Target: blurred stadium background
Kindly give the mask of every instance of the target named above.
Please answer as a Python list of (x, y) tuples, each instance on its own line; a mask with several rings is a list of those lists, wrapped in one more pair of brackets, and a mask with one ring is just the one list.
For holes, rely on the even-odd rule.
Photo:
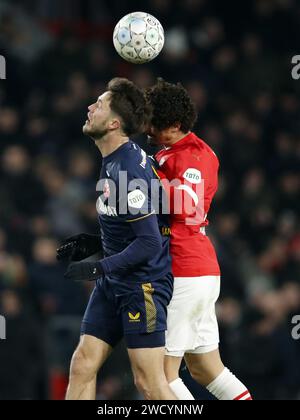
[[(213, 147), (221, 161), (219, 190), (210, 213), (211, 226), (209, 231), (216, 245), (222, 271), (222, 293), (218, 305), (221, 339), (221, 351), (224, 361), (246, 383), (256, 399), (300, 399), (300, 341), (292, 338), (292, 316), (300, 313), (300, 233), (299, 229), (300, 189), (300, 82), (291, 78), (291, 57), (300, 53), (299, 29), (300, 5), (299, 0), (253, 0), (231, 1), (193, 0), (176, 1), (166, 0), (137, 1), (92, 0), (0, 0), (0, 52), (7, 61), (7, 79), (0, 81), (0, 312), (7, 319), (7, 340), (0, 340), (0, 399), (63, 399), (65, 390), (70, 358), (78, 339), (80, 321), (93, 284), (70, 284), (62, 278), (65, 267), (55, 261), (55, 251), (62, 238), (83, 231), (92, 233), (98, 230), (95, 204), (96, 196), (95, 186), (101, 162), (94, 146), (81, 132), (87, 107), (103, 90), (107, 81), (114, 76), (125, 76), (144, 86), (151, 84), (157, 76), (184, 83), (196, 104), (199, 114), (195, 132)], [(159, 19), (166, 30), (166, 43), (162, 54), (149, 65), (135, 66), (122, 60), (112, 48), (112, 30), (117, 21), (126, 13), (139, 10), (147, 11)], [(97, 394), (98, 399), (140, 399), (134, 388), (124, 346), (120, 345), (101, 373)], [(209, 398), (205, 391), (194, 384), (184, 368), (181, 375), (190, 383), (196, 398)]]

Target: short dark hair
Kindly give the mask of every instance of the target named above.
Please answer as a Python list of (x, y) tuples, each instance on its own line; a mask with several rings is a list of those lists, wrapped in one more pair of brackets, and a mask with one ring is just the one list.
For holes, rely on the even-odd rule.
[(177, 123), (180, 123), (181, 127), (180, 129), (185, 133), (192, 129), (197, 118), (195, 106), (185, 88), (180, 83), (174, 84), (169, 83), (158, 77), (156, 84), (145, 91), (145, 95), (148, 103), (151, 108), (151, 124), (155, 129), (160, 130), (168, 128)]
[(142, 90), (137, 87), (134, 83), (125, 78), (114, 78), (107, 84), (107, 90), (111, 93), (110, 100), (110, 106), (111, 110), (121, 117), (122, 127), (126, 135), (130, 136), (134, 134), (137, 134), (143, 131), (145, 127), (145, 120), (147, 113), (147, 104)]

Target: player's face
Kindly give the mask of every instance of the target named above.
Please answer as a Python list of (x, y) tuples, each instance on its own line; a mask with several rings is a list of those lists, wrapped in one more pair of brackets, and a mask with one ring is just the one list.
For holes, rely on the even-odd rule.
[(97, 139), (101, 138), (109, 132), (109, 124), (112, 117), (112, 113), (110, 107), (110, 92), (107, 91), (98, 97), (97, 101), (88, 107), (89, 111), (87, 115), (88, 118), (85, 123), (83, 127), (83, 133), (93, 138)]
[(147, 134), (151, 137), (150, 144), (163, 145), (167, 145), (170, 141), (171, 134), (172, 132), (172, 128), (168, 128), (163, 130), (157, 130), (155, 127), (151, 126), (149, 126)]

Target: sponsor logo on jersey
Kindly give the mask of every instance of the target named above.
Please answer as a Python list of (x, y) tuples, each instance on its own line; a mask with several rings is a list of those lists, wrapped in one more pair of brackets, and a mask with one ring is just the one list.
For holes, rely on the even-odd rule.
[(197, 184), (201, 182), (201, 172), (197, 169), (193, 168), (189, 168), (184, 172), (183, 177), (184, 178), (188, 181), (193, 184)]
[(171, 231), (170, 227), (162, 227), (161, 230), (162, 236), (170, 236), (171, 232)]
[(138, 312), (134, 315), (130, 312), (128, 312), (129, 320), (129, 322), (140, 322), (140, 312)]
[(146, 197), (144, 193), (141, 190), (137, 189), (133, 191), (132, 190), (129, 194), (128, 192), (128, 206), (133, 208), (140, 209), (141, 209), (146, 199)]

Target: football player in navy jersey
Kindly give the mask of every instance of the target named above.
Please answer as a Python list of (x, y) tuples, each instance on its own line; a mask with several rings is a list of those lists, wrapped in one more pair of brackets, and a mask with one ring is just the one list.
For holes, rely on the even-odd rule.
[[(161, 235), (161, 231), (168, 231), (168, 227), (160, 217), (156, 215), (154, 197), (151, 193), (151, 185), (156, 178), (148, 158), (143, 150), (128, 138), (134, 134), (142, 131), (147, 113), (146, 104), (143, 94), (134, 84), (126, 79), (116, 78), (109, 82), (106, 92), (101, 95), (94, 104), (89, 106), (88, 118), (83, 126), (83, 132), (94, 140), (103, 158), (103, 162), (99, 181), (97, 185), (99, 196), (97, 203), (101, 235), (80, 234), (66, 240), (58, 250), (58, 259), (68, 258), (73, 261), (64, 276), (75, 281), (95, 280), (96, 284), (82, 321), (80, 342), (72, 357), (69, 382), (66, 399), (95, 399), (97, 373), (117, 343), (124, 337), (127, 347), (136, 386), (143, 394), (146, 399), (161, 400), (175, 400), (176, 396), (169, 387), (164, 371), (165, 338), (167, 307), (173, 293), (173, 281), (169, 251), (169, 237)], [(96, 253), (102, 247), (103, 259), (96, 262), (80, 262), (84, 259)]]

